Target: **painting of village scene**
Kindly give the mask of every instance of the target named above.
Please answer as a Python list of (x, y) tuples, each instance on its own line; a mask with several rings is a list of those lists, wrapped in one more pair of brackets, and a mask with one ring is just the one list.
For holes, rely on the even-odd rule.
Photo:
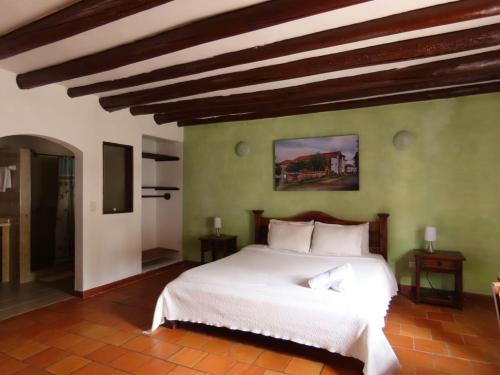
[(344, 135), (340, 136), (279, 140), (274, 142), (275, 170), (275, 190), (288, 191), (359, 190), (359, 135)]

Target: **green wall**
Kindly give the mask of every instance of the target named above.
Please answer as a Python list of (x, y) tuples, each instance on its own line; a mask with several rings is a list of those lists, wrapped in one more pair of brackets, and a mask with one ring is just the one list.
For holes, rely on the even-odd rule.
[[(500, 271), (500, 94), (492, 94), (453, 99), (378, 107), (236, 123), (189, 127), (185, 129), (184, 162), (184, 255), (186, 259), (199, 260), (198, 236), (211, 232), (212, 216), (222, 216), (224, 233), (238, 234), (239, 247), (251, 243), (251, 209), (265, 209), (265, 214), (278, 216), (298, 213), (305, 210), (321, 210), (341, 218), (357, 220), (375, 218), (377, 212), (390, 212), (389, 231), (389, 260), (402, 284), (412, 284), (412, 271), (408, 266), (407, 251), (424, 245), (423, 227), (434, 224), (438, 229), (437, 249), (461, 250), (467, 258), (464, 267), (465, 290), (470, 292), (489, 293), (489, 284)], [(277, 192), (273, 190), (273, 140), (280, 139), (343, 134), (360, 134), (360, 192)], [(393, 134), (404, 129), (414, 132), (417, 137), (414, 147), (405, 151), (397, 150), (392, 144)], [(252, 149), (247, 157), (236, 157), (234, 147), (238, 141), (247, 141)], [(451, 280), (436, 279), (438, 285), (447, 287)]]

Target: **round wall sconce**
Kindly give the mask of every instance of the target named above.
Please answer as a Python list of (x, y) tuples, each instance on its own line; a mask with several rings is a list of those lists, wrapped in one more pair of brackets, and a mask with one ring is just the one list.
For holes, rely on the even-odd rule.
[(239, 157), (243, 157), (248, 155), (250, 152), (250, 146), (245, 142), (240, 142), (236, 144), (235, 148), (235, 152)]
[(406, 150), (410, 148), (414, 145), (415, 141), (415, 136), (412, 132), (405, 130), (403, 130), (396, 133), (393, 138), (393, 144), (397, 149), (402, 150)]

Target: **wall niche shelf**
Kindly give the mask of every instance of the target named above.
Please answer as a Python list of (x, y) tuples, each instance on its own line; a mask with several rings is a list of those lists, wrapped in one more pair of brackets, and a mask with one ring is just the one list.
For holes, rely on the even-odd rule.
[(164, 193), (166, 194), (158, 195), (142, 195), (142, 198), (164, 198), (165, 200), (169, 200), (171, 197), (170, 193)]
[(161, 186), (142, 186), (142, 189), (151, 189), (157, 191), (178, 191), (181, 189), (177, 187)]
[(155, 268), (182, 261), (182, 212), (183, 190), (182, 167), (182, 142), (143, 135), (142, 140), (142, 172), (141, 192), (142, 218), (142, 243), (143, 255), (142, 271), (147, 272)]
[(142, 152), (142, 158), (147, 159), (151, 159), (157, 161), (157, 162), (162, 161), (176, 161), (180, 160), (180, 158), (176, 156), (164, 154), (160, 154), (147, 152)]
[(179, 255), (179, 251), (177, 250), (159, 247), (142, 251), (142, 263), (143, 273), (157, 268), (163, 267), (167, 265), (176, 263), (180, 261)]

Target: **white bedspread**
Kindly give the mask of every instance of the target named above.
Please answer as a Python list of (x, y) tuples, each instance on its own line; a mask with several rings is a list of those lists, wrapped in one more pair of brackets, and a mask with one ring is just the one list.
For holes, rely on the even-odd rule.
[[(274, 250), (262, 245), (251, 245), (230, 256), (185, 272), (166, 286), (158, 300), (154, 314), (152, 330), (156, 329), (165, 319), (192, 322), (256, 333), (293, 341), (298, 343), (321, 348), (364, 361), (364, 375), (382, 375), (391, 374), (399, 368), (399, 363), (382, 330), (386, 313), (391, 299), (397, 292), (397, 285), (393, 274), (384, 259), (378, 255), (351, 257), (333, 257)], [(307, 285), (307, 280), (316, 274), (346, 263), (351, 263), (356, 279), (356, 286), (346, 292), (341, 293), (330, 290), (312, 290)]]

